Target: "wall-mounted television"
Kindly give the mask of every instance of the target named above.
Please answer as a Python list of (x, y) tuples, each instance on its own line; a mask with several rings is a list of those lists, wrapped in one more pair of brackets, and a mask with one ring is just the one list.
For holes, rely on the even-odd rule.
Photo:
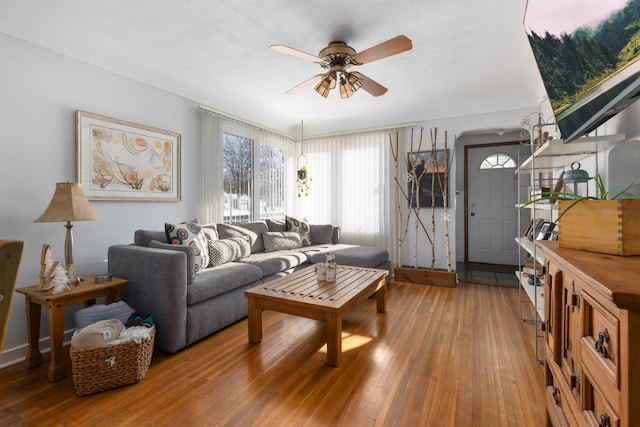
[(524, 20), (525, 29), (554, 113), (561, 136), (565, 143), (570, 142), (593, 131), (602, 124), (640, 98), (640, 0), (528, 0)]

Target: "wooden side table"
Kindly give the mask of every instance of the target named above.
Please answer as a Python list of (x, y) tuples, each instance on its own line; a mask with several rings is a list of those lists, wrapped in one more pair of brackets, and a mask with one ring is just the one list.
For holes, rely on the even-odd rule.
[(92, 305), (97, 297), (107, 297), (107, 303), (112, 303), (120, 300), (120, 287), (128, 282), (127, 280), (113, 277), (111, 281), (103, 283), (95, 283), (95, 274), (83, 276), (81, 284), (69, 290), (56, 294), (49, 294), (40, 290), (38, 284), (15, 289), (15, 291), (25, 295), (29, 348), (27, 355), (27, 367), (32, 368), (42, 365), (42, 358), (39, 346), (39, 341), (41, 310), (43, 306), (48, 308), (51, 352), (51, 360), (48, 370), (48, 379), (53, 382), (60, 380), (64, 377), (65, 369), (65, 361), (62, 354), (66, 306), (82, 302), (86, 305)]

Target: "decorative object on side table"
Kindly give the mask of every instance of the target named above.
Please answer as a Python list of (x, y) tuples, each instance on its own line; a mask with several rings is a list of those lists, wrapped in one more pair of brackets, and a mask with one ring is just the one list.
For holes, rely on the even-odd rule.
[(73, 246), (72, 221), (91, 221), (101, 219), (99, 215), (95, 212), (84, 193), (80, 184), (67, 182), (68, 183), (56, 183), (56, 188), (53, 196), (48, 206), (41, 216), (34, 220), (35, 223), (50, 222), (66, 222), (65, 226), (67, 230), (65, 240), (65, 266), (69, 266), (74, 263), (73, 254)]

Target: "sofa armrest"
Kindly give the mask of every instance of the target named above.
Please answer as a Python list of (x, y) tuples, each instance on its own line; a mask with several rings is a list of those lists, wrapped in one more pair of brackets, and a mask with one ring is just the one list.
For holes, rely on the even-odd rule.
[(187, 280), (186, 253), (179, 251), (150, 248), (131, 245), (114, 245), (109, 247), (108, 254), (108, 261), (109, 273), (117, 277), (126, 279), (130, 282), (122, 287), (122, 299), (137, 311), (152, 315), (157, 328), (155, 342), (156, 347), (169, 352), (174, 352), (186, 345), (187, 313)]

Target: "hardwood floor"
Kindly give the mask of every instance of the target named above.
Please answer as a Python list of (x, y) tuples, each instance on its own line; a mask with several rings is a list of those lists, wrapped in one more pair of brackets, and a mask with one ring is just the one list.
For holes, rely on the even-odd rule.
[(542, 426), (545, 421), (543, 386), (543, 369), (534, 358), (534, 327), (519, 320), (517, 288), (463, 284), (456, 288), (442, 288), (403, 283), (393, 283), (389, 285), (387, 313), (377, 314), (375, 298), (368, 299), (343, 322), (343, 361), (337, 369), (326, 365), (326, 348), (323, 322), (265, 311), (263, 315), (263, 341), (259, 344), (248, 344), (246, 319), (174, 355), (156, 352), (146, 378), (138, 384), (83, 397), (76, 396), (70, 375), (60, 382), (50, 383), (46, 378), (47, 356), (41, 367), (29, 371), (23, 363), (0, 370), (0, 426), (22, 425), (99, 426), (105, 425), (284, 426)]

